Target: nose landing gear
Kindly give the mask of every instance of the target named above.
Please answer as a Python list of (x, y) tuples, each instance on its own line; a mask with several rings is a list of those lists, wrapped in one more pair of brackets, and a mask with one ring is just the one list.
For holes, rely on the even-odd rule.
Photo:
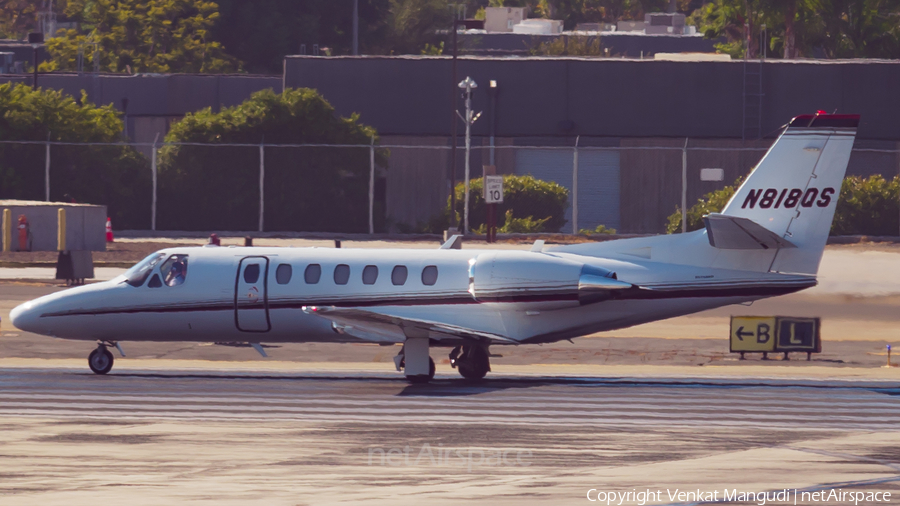
[(98, 343), (98, 347), (89, 354), (88, 361), (89, 367), (95, 374), (104, 375), (108, 373), (112, 368), (114, 363), (114, 359), (112, 354), (107, 348), (112, 346), (117, 348), (122, 356), (126, 356), (117, 342), (108, 342), (104, 341)]
[(108, 373), (112, 369), (114, 361), (113, 355), (108, 350), (105, 346), (101, 345), (91, 352), (88, 358), (88, 363), (90, 368), (95, 374), (104, 375)]
[(490, 370), (489, 354), (486, 347), (476, 344), (466, 344), (453, 349), (449, 355), (451, 367), (456, 368), (463, 377), (470, 380), (482, 380)]

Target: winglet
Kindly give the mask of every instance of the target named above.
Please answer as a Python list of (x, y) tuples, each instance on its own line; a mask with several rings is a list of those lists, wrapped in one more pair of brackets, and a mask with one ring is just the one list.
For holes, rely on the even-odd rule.
[(544, 246), (545, 242), (544, 240), (536, 240), (532, 246), (530, 250), (532, 252), (541, 252)]
[(439, 249), (461, 249), (463, 235), (452, 235), (446, 242), (441, 245)]

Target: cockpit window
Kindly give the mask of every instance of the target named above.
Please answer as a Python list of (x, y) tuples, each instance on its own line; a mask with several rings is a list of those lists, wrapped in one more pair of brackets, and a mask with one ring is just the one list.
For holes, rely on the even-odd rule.
[(152, 270), (166, 255), (162, 253), (153, 253), (148, 256), (128, 270), (124, 275), (127, 283), (132, 286), (138, 287), (142, 286), (150, 274)]
[(168, 286), (176, 286), (182, 284), (186, 277), (187, 273), (188, 255), (171, 255), (160, 267), (160, 272), (164, 278), (164, 283)]

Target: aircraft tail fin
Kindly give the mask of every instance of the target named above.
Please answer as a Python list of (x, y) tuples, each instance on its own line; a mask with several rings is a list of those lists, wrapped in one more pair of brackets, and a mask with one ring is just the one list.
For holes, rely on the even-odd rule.
[(805, 115), (794, 118), (738, 190), (719, 216), (712, 216), (715, 222), (727, 217), (733, 223), (755, 224), (794, 247), (779, 246), (769, 271), (809, 274), (816, 274), (830, 230), (843, 179), (845, 175), (859, 120), (859, 115), (827, 114), (821, 112), (815, 115)]

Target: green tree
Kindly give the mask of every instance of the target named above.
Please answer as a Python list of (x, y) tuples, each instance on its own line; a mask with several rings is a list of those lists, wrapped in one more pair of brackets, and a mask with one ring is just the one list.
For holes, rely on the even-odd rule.
[[(329, 48), (334, 55), (352, 54), (352, 0), (256, 0), (252, 2), (241, 0), (218, 0), (220, 15), (210, 32), (213, 39), (221, 43), (229, 54), (244, 63), (244, 68), (247, 72), (278, 74), (282, 73), (284, 56), (299, 54), (301, 44), (305, 45), (307, 54), (312, 54), (314, 44)], [(358, 0), (359, 24), (359, 45), (361, 53), (373, 52), (386, 34), (385, 22), (390, 6), (389, 0)]]
[(813, 34), (815, 44), (823, 49), (828, 58), (900, 58), (900, 0), (821, 0), (821, 8), (816, 19), (820, 31)]
[(880, 175), (874, 175), (868, 178), (851, 176), (844, 179), (836, 209), (831, 235), (870, 235), (893, 236), (897, 235), (900, 224), (900, 206), (897, 201), (900, 196), (900, 176), (894, 178), (890, 181), (886, 180)]
[(39, 9), (39, 4), (32, 0), (4, 0), (0, 5), (0, 39), (9, 39), (20, 40), (24, 39), (29, 32), (37, 30), (37, 12)]
[(85, 68), (93, 66), (94, 48), (98, 48), (99, 66), (102, 71), (121, 72), (163, 72), (204, 73), (231, 72), (238, 68), (237, 60), (226, 54), (220, 43), (210, 39), (210, 30), (219, 16), (217, 3), (201, 0), (70, 0), (66, 9), (66, 15), (79, 23), (80, 30), (68, 30), (47, 41), (47, 50), (52, 60), (41, 64), (41, 70), (76, 70), (79, 51), (83, 52)]
[[(186, 116), (173, 125), (165, 140), (169, 143), (199, 143), (212, 145), (168, 145), (160, 153), (160, 222), (164, 228), (178, 230), (255, 230), (258, 224), (259, 196), (260, 143), (265, 142), (265, 221), (267, 230), (353, 232), (365, 232), (368, 228), (369, 145), (377, 136), (375, 129), (359, 123), (358, 116), (338, 117), (330, 104), (313, 89), (287, 89), (279, 95), (268, 89), (255, 93), (242, 104), (213, 113), (209, 108)], [(354, 145), (360, 147), (279, 147), (275, 144), (325, 144)], [(376, 164), (386, 167), (387, 152), (376, 149)], [(244, 147), (214, 146), (225, 143), (251, 144)]]
[[(743, 178), (739, 178), (734, 184), (709, 193), (697, 201), (698, 202), (688, 209), (687, 216), (687, 231), (691, 231), (698, 230), (705, 227), (702, 217), (712, 213), (718, 213), (725, 207), (741, 183)], [(676, 212), (669, 216), (667, 220), (666, 231), (669, 234), (682, 232), (682, 215), (680, 207), (676, 207)]]
[[(62, 201), (67, 194), (80, 202), (105, 205), (118, 228), (148, 228), (150, 219), (150, 173), (148, 161), (133, 149), (124, 145), (92, 146), (53, 145), (51, 149), (51, 200)], [(40, 89), (34, 92), (27, 84), (12, 85), (8, 83), (0, 86), (0, 139), (7, 141), (57, 141), (77, 143), (119, 143), (122, 138), (123, 123), (112, 106), (97, 107), (89, 103), (83, 93), (79, 103), (61, 91)], [(44, 200), (45, 144), (0, 144), (0, 199)]]
[(755, 59), (759, 54), (759, 37), (762, 25), (766, 25), (768, 56), (781, 56), (785, 58), (795, 58), (799, 56), (811, 56), (819, 49), (829, 58), (900, 58), (900, 0), (715, 0), (696, 10), (692, 16), (695, 23), (706, 36), (712, 38), (725, 37), (727, 41), (717, 46), (719, 50), (738, 58), (745, 56)]
[(383, 54), (418, 54), (430, 47), (437, 47), (446, 36), (440, 34), (439, 30), (449, 31), (452, 26), (453, 14), (448, 8), (447, 2), (443, 0), (390, 0), (388, 13), (386, 17), (382, 39), (371, 46), (374, 51)]

